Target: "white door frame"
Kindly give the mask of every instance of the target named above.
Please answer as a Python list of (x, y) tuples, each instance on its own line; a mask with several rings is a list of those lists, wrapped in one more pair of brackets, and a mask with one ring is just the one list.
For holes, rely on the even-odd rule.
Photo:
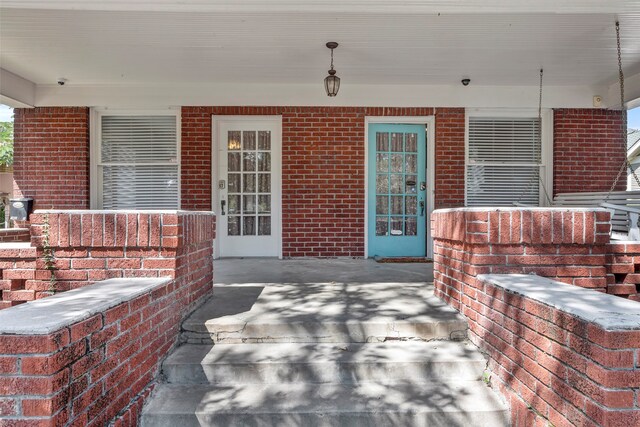
[[(272, 153), (279, 156), (279, 167), (272, 171), (272, 186), (278, 185), (280, 189), (279, 198), (272, 198), (272, 207), (274, 211), (278, 212), (278, 219), (272, 226), (272, 232), (277, 235), (278, 247), (278, 258), (283, 259), (282, 244), (282, 138), (282, 115), (276, 115), (264, 116), (256, 115), (212, 115), (212, 141), (211, 145), (212, 157), (211, 171), (212, 203), (212, 211), (217, 212), (216, 219), (219, 215), (220, 199), (220, 192), (218, 187), (218, 183), (221, 178), (219, 174), (218, 166), (220, 148), (218, 140), (221, 122), (269, 122), (276, 125), (276, 134), (272, 137), (279, 142), (279, 148), (277, 154), (274, 150)], [(220, 258), (220, 238), (214, 239), (214, 259)], [(217, 236), (224, 230), (219, 230), (219, 221), (217, 220), (216, 229)]]
[(365, 198), (364, 203), (365, 211), (364, 232), (365, 258), (369, 258), (368, 237), (368, 173), (369, 157), (368, 141), (369, 137), (368, 130), (370, 124), (380, 123), (391, 124), (422, 124), (426, 125), (427, 137), (427, 158), (426, 167), (427, 187), (426, 191), (427, 211), (426, 225), (427, 239), (426, 238), (427, 246), (426, 251), (427, 257), (433, 257), (433, 242), (431, 232), (431, 225), (430, 218), (431, 214), (434, 209), (435, 193), (435, 116), (365, 116), (365, 131), (364, 135), (365, 153), (365, 173), (364, 190)]

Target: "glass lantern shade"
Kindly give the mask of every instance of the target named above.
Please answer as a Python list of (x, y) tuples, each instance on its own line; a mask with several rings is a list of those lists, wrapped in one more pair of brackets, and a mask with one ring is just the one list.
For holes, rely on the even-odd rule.
[(333, 97), (337, 95), (340, 85), (340, 78), (336, 76), (334, 70), (330, 70), (329, 74), (324, 80), (326, 92), (329, 97)]

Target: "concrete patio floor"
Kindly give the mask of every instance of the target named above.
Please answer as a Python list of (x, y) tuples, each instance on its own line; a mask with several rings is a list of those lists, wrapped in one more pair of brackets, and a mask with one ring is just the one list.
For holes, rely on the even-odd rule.
[(424, 284), (433, 282), (433, 263), (379, 263), (370, 259), (318, 259), (282, 260), (271, 258), (232, 258), (214, 260), (214, 285), (218, 286), (225, 285), (255, 283), (263, 284), (274, 283), (283, 284), (316, 283), (394, 283), (420, 283)]

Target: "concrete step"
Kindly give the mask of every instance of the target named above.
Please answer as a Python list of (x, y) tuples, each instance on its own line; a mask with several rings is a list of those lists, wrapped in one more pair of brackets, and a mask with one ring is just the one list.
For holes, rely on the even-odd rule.
[(507, 407), (480, 381), (469, 382), (457, 382), (421, 383), (401, 382), (384, 384), (376, 383), (364, 383), (356, 385), (330, 384), (274, 384), (264, 385), (254, 384), (218, 385), (186, 385), (164, 384), (157, 386), (150, 401), (143, 410), (141, 421), (143, 427), (186, 426), (318, 426), (347, 426), (351, 427), (390, 426), (508, 426)]
[(466, 338), (467, 322), (457, 311), (433, 296), (433, 288), (422, 283), (304, 283), (292, 285), (261, 284), (224, 286), (214, 286), (214, 297), (193, 313), (183, 324), (182, 340), (191, 343), (237, 343), (332, 342), (336, 343), (373, 342), (408, 339), (428, 340), (443, 339), (462, 339)]
[(487, 361), (474, 345), (467, 342), (435, 341), (427, 342), (408, 342), (392, 341), (384, 343), (354, 344), (336, 344), (332, 343), (312, 344), (285, 343), (281, 344), (248, 344), (202, 345), (186, 344), (176, 350), (163, 364), (163, 374), (168, 383), (216, 384), (257, 383), (358, 383), (366, 381), (407, 380), (426, 382), (436, 379), (480, 380)]

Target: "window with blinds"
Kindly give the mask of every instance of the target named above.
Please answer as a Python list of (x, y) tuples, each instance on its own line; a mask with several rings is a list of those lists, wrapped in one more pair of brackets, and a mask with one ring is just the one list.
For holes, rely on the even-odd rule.
[(98, 197), (101, 209), (178, 209), (179, 158), (177, 138), (177, 115), (100, 115), (100, 139), (98, 168), (97, 172), (99, 183)]
[(503, 118), (469, 117), (468, 146), (466, 173), (466, 206), (512, 206), (514, 202), (538, 206), (540, 201), (540, 185), (542, 173), (542, 151), (540, 135), (540, 124), (537, 118)]

